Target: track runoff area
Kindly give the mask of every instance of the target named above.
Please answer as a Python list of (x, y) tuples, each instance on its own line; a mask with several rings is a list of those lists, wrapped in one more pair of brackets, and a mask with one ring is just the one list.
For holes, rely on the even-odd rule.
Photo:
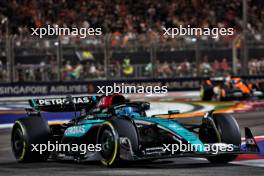
[[(199, 101), (199, 92), (175, 92), (164, 95), (151, 95), (153, 96), (139, 94), (131, 95), (126, 95), (127, 98), (139, 100), (150, 101), (151, 105), (148, 115), (157, 114), (163, 114), (168, 112), (168, 110), (180, 110), (181, 114), (171, 117), (183, 122), (190, 123), (195, 123), (199, 121), (204, 112), (214, 109), (219, 112), (232, 113), (238, 122), (242, 132), (243, 137), (243, 127), (250, 127), (253, 133), (256, 137), (256, 140), (260, 147), (261, 151), (260, 155), (249, 155), (247, 154), (239, 155), (235, 161), (229, 164), (221, 165), (211, 164), (201, 158), (179, 158), (160, 160), (151, 163), (136, 163), (124, 168), (108, 169), (93, 161), (86, 163), (66, 162), (54, 162), (23, 164), (17, 163), (13, 157), (10, 144), (10, 133), (13, 122), (18, 118), (25, 116), (24, 108), (29, 106), (26, 101), (29, 97), (25, 97), (4, 99), (0, 99), (0, 172), (6, 175), (21, 175), (22, 172), (25, 175), (63, 175), (67, 174), (76, 175), (90, 174), (95, 175), (179, 175), (188, 175), (194, 173), (197, 175), (222, 175), (226, 174), (239, 175), (263, 175), (264, 171), (264, 102), (260, 101), (239, 101), (217, 102), (207, 102)], [(67, 121), (75, 115), (68, 113), (67, 114), (61, 113), (62, 114), (49, 113), (48, 116), (49, 123), (62, 123)]]

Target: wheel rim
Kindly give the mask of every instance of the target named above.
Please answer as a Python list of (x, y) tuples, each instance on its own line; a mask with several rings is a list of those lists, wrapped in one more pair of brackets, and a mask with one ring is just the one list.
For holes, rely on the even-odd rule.
[(13, 134), (13, 141), (12, 139), (13, 143), (12, 141), (13, 150), (16, 156), (17, 157), (18, 157), (23, 153), (24, 143), (23, 132), (22, 134), (21, 128), (20, 130), (19, 128), (15, 130)]
[(103, 131), (101, 136), (100, 141), (102, 148), (101, 153), (103, 157), (104, 158), (109, 159), (107, 158), (111, 158), (114, 152), (115, 146), (115, 141), (114, 134), (108, 129), (107, 129)]

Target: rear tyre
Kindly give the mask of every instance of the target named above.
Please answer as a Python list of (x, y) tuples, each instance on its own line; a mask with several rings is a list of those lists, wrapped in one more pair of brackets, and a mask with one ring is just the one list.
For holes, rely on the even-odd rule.
[(14, 124), (12, 129), (11, 138), (11, 144), (13, 153), (15, 157), (18, 162), (36, 162), (45, 161), (47, 160), (49, 156), (49, 152), (47, 151), (43, 151), (41, 155), (39, 151), (33, 151), (33, 148), (32, 144), (47, 144), (48, 141), (50, 137), (50, 129), (46, 120), (39, 116), (31, 116), (22, 119), (18, 119)]
[[(201, 128), (199, 132), (199, 136), (202, 141), (206, 143), (215, 143), (220, 142), (228, 144), (232, 144), (238, 146), (241, 144), (241, 136), (239, 127), (234, 117), (228, 114), (213, 114), (213, 119), (215, 123), (220, 135), (220, 140), (219, 138), (213, 129), (214, 128), (204, 128), (206, 127)], [(212, 163), (227, 163), (232, 161), (238, 156), (234, 154), (222, 154), (220, 155), (209, 157), (206, 159)]]
[(104, 122), (100, 129), (99, 129), (97, 137), (97, 144), (101, 144), (102, 150), (100, 151), (102, 164), (109, 167), (115, 167), (120, 166), (125, 163), (120, 157), (120, 137), (124, 137), (128, 138), (131, 144), (133, 152), (137, 152), (138, 150), (138, 137), (137, 133), (136, 128), (131, 121), (124, 119), (115, 119), (108, 121)]

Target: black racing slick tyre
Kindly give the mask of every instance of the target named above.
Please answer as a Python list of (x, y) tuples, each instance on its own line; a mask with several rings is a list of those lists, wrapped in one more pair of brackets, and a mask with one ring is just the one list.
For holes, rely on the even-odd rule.
[(211, 101), (212, 99), (214, 94), (212, 86), (210, 86), (205, 84), (201, 86), (200, 91), (200, 96), (203, 102), (204, 101)]
[[(137, 152), (139, 147), (137, 131), (135, 126), (130, 120), (124, 119), (112, 119), (114, 120), (107, 121), (103, 123), (98, 132), (97, 139), (97, 144), (101, 144), (101, 152), (100, 150), (101, 160), (102, 164), (108, 167), (115, 167), (123, 165), (125, 162), (120, 157), (120, 138), (124, 139), (125, 138), (129, 139), (133, 152)], [(130, 147), (129, 145), (126, 147)]]
[(47, 144), (48, 141), (50, 137), (50, 129), (46, 120), (39, 116), (29, 116), (29, 117), (18, 119), (14, 124), (12, 129), (11, 138), (11, 144), (13, 153), (15, 157), (18, 162), (38, 162), (45, 161), (47, 160), (49, 156), (49, 152), (48, 151), (44, 151), (40, 153), (39, 149), (34, 149), (33, 146), (37, 146), (37, 144)]
[[(201, 128), (199, 132), (199, 136), (202, 141), (206, 143), (215, 143), (220, 142), (228, 144), (232, 144), (238, 147), (241, 143), (241, 138), (240, 129), (235, 119), (232, 115), (226, 114), (213, 114), (213, 119), (217, 129), (219, 133), (219, 136), (217, 135), (213, 129), (214, 128)], [(219, 155), (207, 157), (207, 160), (211, 162), (212, 163), (227, 163), (233, 161), (238, 156), (235, 154), (219, 154)]]

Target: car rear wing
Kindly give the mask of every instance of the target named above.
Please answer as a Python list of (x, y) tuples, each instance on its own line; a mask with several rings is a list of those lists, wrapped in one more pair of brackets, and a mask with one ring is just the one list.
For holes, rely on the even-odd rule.
[(68, 96), (66, 97), (52, 98), (34, 99), (30, 99), (29, 102), (30, 107), (31, 107), (35, 110), (39, 111), (56, 112), (60, 112), (67, 111), (65, 112), (76, 111), (80, 111), (84, 109), (88, 110), (92, 108), (96, 105), (100, 98), (99, 96), (78, 96), (76, 97)]

